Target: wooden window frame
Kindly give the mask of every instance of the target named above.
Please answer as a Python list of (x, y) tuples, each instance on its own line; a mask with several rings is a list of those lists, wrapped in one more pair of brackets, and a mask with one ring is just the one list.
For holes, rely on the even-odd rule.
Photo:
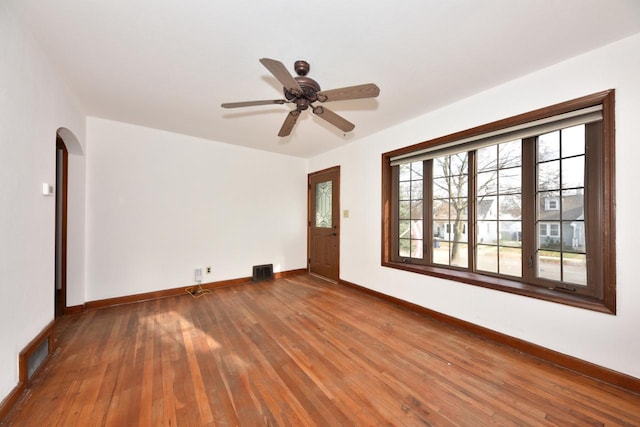
[[(615, 191), (615, 89), (608, 90), (515, 116), (382, 154), (382, 216), (381, 265), (387, 267), (456, 281), (477, 286), (610, 314), (616, 314)], [(393, 220), (398, 209), (395, 196), (394, 181), (394, 172), (398, 169), (391, 166), (391, 158), (459, 140), (501, 130), (510, 127), (597, 105), (602, 105), (602, 126), (596, 130), (602, 134), (601, 152), (587, 160), (591, 178), (597, 176), (597, 192), (591, 190), (589, 198), (597, 205), (598, 222), (601, 228), (597, 238), (591, 237), (592, 244), (587, 243), (589, 256), (596, 259), (589, 268), (589, 277), (598, 276), (598, 291), (591, 295), (580, 295), (570, 292), (560, 286), (550, 290), (541, 280), (531, 280), (531, 276), (523, 273), (523, 279), (473, 272), (469, 269), (462, 269), (421, 262), (407, 262), (392, 255), (397, 252), (397, 228)], [(432, 245), (432, 221), (425, 205), (424, 232), (425, 240), (424, 259), (429, 259)], [(523, 194), (523, 214), (535, 211), (535, 201), (526, 200)], [(469, 262), (471, 268), (473, 245), (469, 242), (470, 253)], [(425, 201), (429, 196), (428, 191), (429, 185), (425, 185)], [(469, 228), (475, 227), (470, 223)]]

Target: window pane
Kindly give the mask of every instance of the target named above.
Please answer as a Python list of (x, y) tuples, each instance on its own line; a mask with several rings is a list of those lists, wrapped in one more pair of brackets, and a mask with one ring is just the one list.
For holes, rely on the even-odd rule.
[[(547, 223), (540, 223), (539, 230), (539, 243), (538, 247), (542, 249), (546, 249), (559, 250), (560, 248), (559, 223), (545, 222)], [(545, 234), (541, 234), (544, 230)]]
[(478, 270), (490, 272), (494, 273), (498, 273), (498, 247), (496, 246), (478, 245), (477, 254), (477, 266)]
[(476, 230), (477, 232), (477, 240), (479, 243), (490, 244), (497, 244), (498, 240), (498, 226), (497, 221), (478, 221)]
[(521, 231), (522, 226), (520, 221), (499, 221), (498, 227), (499, 231), (500, 244), (503, 246), (520, 247), (521, 245), (522, 234)]
[(438, 239), (434, 239), (434, 246), (432, 254), (433, 257), (432, 262), (437, 264), (448, 265), (450, 264), (449, 259), (449, 251), (450, 245), (448, 241)]
[(581, 254), (563, 253), (563, 264), (562, 268), (563, 272), (563, 281), (584, 286), (587, 286), (586, 261), (586, 255)]
[(465, 220), (467, 219), (468, 211), (468, 198), (457, 198), (450, 200), (451, 206), (451, 213), (453, 217), (458, 219)]
[(417, 181), (411, 181), (411, 200), (422, 200), (423, 196), (423, 182), (424, 181), (421, 180)]
[(538, 199), (537, 206), (538, 204), (537, 217), (540, 220), (556, 220), (560, 219), (560, 201), (559, 192), (555, 191), (549, 192), (540, 192), (537, 196)]
[(410, 164), (411, 170), (411, 180), (415, 180), (414, 181), (423, 179), (423, 163), (421, 162), (414, 162)]
[(565, 230), (563, 237), (565, 242), (565, 250), (568, 252), (573, 252), (586, 253), (586, 246), (585, 221), (572, 221), (570, 222), (565, 222), (564, 230)]
[(497, 193), (497, 171), (486, 172), (478, 173), (477, 176), (476, 190), (478, 195), (493, 195)]
[(410, 257), (411, 253), (410, 252), (411, 239), (399, 239), (399, 256), (404, 257)]
[(576, 190), (566, 190), (562, 191), (562, 210), (561, 214), (563, 220), (584, 220), (584, 197), (582, 189)]
[(449, 216), (449, 205), (448, 201), (444, 200), (433, 200), (433, 219), (441, 219), (448, 220)]
[(468, 196), (468, 179), (467, 175), (461, 175), (455, 175), (450, 178), (450, 193), (451, 197), (459, 198)]
[(406, 181), (410, 180), (411, 176), (411, 165), (409, 164), (402, 164), (400, 165), (399, 166), (399, 180), (402, 181)]
[(579, 156), (562, 160), (562, 188), (567, 188), (584, 187), (584, 168), (585, 156)]
[(324, 181), (326, 182), (317, 183), (315, 188), (316, 194), (316, 216), (315, 226), (322, 228), (332, 228), (332, 181)]
[(412, 240), (411, 243), (411, 258), (415, 258), (420, 259), (423, 257), (423, 241), (421, 240)]
[(539, 191), (560, 189), (560, 161), (551, 161), (553, 162), (542, 163), (538, 165), (537, 178), (538, 176), (538, 189)]
[(411, 225), (411, 238), (414, 239), (422, 239), (423, 237), (423, 221), (421, 220), (412, 220), (410, 221)]
[(411, 183), (409, 182), (400, 182), (399, 185), (399, 200), (410, 200), (411, 198)]
[(521, 165), (521, 147), (522, 143), (521, 140), (516, 140), (509, 142), (499, 144), (499, 167), (504, 168), (517, 167)]
[(433, 178), (437, 178), (444, 177), (449, 175), (447, 164), (445, 164), (445, 158), (435, 158), (437, 159), (433, 159), (433, 165), (432, 170)]
[(422, 180), (418, 181), (411, 181), (411, 200), (422, 200)]
[(433, 180), (433, 199), (445, 199), (449, 198), (449, 187), (448, 178), (438, 178)]
[(567, 157), (584, 154), (585, 152), (585, 125), (580, 125), (569, 128), (562, 129), (562, 157)]
[(538, 277), (557, 281), (561, 280), (560, 252), (544, 251), (538, 251), (537, 255)]
[(538, 137), (538, 162), (543, 162), (549, 160), (558, 159), (560, 156), (560, 131), (555, 131), (550, 133), (542, 135)]
[(450, 240), (455, 243), (456, 242), (468, 242), (467, 228), (468, 229), (466, 221), (459, 220), (452, 223), (451, 228), (451, 233)]
[(400, 201), (398, 207), (399, 207), (399, 211), (398, 213), (399, 219), (410, 219), (410, 212), (411, 202), (407, 201)]
[(399, 237), (402, 238), (409, 238), (410, 236), (410, 226), (411, 222), (408, 220), (400, 220), (399, 223)]
[(514, 168), (504, 169), (500, 170), (498, 175), (499, 189), (499, 193), (517, 193), (521, 192), (521, 168), (517, 167), (518, 168)]
[(522, 217), (521, 204), (521, 194), (515, 194), (511, 195), (499, 196), (499, 215), (500, 219), (519, 219)]
[(477, 150), (477, 169), (479, 172), (484, 171), (496, 170), (498, 162), (497, 151), (497, 146), (489, 146)]
[(450, 167), (451, 175), (457, 175), (466, 173), (468, 160), (468, 153), (464, 152), (463, 153), (455, 154), (450, 156)]
[(464, 268), (468, 268), (468, 244), (462, 243), (452, 242), (451, 249), (451, 265)]
[(423, 217), (423, 203), (422, 199), (417, 201), (413, 201), (409, 203), (411, 203), (411, 219), (422, 219)]
[(500, 247), (499, 264), (499, 273), (508, 275), (513, 276), (522, 277), (522, 249), (516, 248)]
[(478, 220), (497, 219), (497, 214), (498, 208), (496, 202), (498, 198), (497, 196), (482, 196), (484, 197), (478, 197), (476, 216), (477, 215)]

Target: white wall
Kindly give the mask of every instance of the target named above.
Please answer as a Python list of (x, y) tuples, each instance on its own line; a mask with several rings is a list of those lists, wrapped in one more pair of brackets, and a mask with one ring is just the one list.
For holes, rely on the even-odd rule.
[[(637, 257), (640, 234), (637, 225), (637, 214), (640, 210), (637, 184), (640, 180), (638, 161), (640, 156), (640, 34), (569, 60), (479, 94), (337, 150), (310, 160), (310, 171), (341, 164), (341, 209), (350, 209), (350, 217), (341, 222), (341, 278), (346, 280), (407, 301), (624, 373), (640, 378), (640, 287), (638, 281), (640, 266)], [(380, 266), (381, 204), (381, 153), (564, 101), (604, 90), (616, 88), (617, 276), (618, 315), (613, 316), (388, 268)], [(384, 88), (381, 88), (380, 102), (384, 102)]]
[[(55, 149), (57, 128), (65, 127), (77, 137), (78, 144), (84, 143), (84, 115), (80, 114), (76, 101), (70, 94), (48, 60), (22, 29), (6, 5), (0, 2), (0, 158), (0, 370), (0, 401), (18, 384), (18, 353), (54, 319), (54, 273), (55, 197), (42, 197), (42, 183), (55, 184)], [(72, 227), (70, 241), (78, 250), (70, 262), (83, 262), (83, 235), (77, 235), (77, 230)], [(72, 206), (73, 215), (83, 217), (84, 207)], [(82, 169), (82, 161), (73, 163)], [(75, 285), (83, 287), (83, 282)]]
[(89, 117), (87, 121), (87, 278), (86, 301), (90, 301), (192, 285), (194, 280), (194, 268), (212, 266), (212, 273), (204, 276), (204, 283), (250, 276), (253, 265), (273, 263), (275, 272), (306, 268), (306, 202), (307, 160), (279, 155), (138, 126)]

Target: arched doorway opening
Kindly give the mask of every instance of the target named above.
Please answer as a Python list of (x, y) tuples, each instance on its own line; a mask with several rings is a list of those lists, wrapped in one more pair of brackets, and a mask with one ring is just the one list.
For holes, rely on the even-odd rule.
[[(80, 219), (77, 212), (79, 208), (78, 195), (70, 194), (69, 187), (72, 191), (77, 191), (78, 185), (76, 181), (84, 179), (82, 171), (78, 169), (78, 161), (84, 153), (76, 136), (66, 128), (62, 127), (57, 130), (56, 135), (55, 226), (55, 259), (54, 312), (56, 317), (69, 313), (67, 280), (68, 276), (68, 259), (73, 263), (78, 262), (77, 249), (69, 251), (68, 240), (76, 247), (79, 238), (78, 229), (82, 227), (82, 223), (74, 224)], [(72, 265), (74, 271), (78, 269), (78, 265)], [(73, 282), (73, 286), (78, 286), (76, 278)], [(71, 276), (76, 277), (77, 273)], [(71, 211), (71, 215), (67, 214)]]
[(55, 281), (55, 317), (63, 316), (66, 305), (67, 249), (67, 214), (68, 206), (67, 202), (68, 196), (68, 151), (65, 145), (64, 141), (58, 133), (56, 136), (56, 182), (55, 186), (56, 190), (55, 215)]

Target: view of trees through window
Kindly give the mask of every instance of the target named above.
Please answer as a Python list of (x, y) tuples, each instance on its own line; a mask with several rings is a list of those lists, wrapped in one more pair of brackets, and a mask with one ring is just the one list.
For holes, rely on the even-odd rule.
[[(426, 253), (430, 253), (429, 263), (465, 268), (469, 268), (473, 258), (476, 271), (518, 277), (523, 276), (523, 252), (522, 248), (523, 228), (523, 139), (518, 139), (476, 149), (399, 165), (398, 256), (422, 260)], [(538, 136), (529, 140), (536, 145), (535, 176), (535, 190), (528, 193), (535, 198), (536, 250), (535, 261), (537, 277), (580, 285), (586, 285), (585, 218), (584, 211), (585, 125), (579, 125)], [(426, 219), (430, 221), (432, 240), (424, 237)], [(424, 206), (429, 206), (430, 218), (425, 218)], [(475, 244), (475, 250), (469, 250), (470, 241)], [(431, 247), (428, 252), (423, 249), (428, 243)], [(534, 259), (524, 260), (533, 265)]]
[(468, 173), (469, 157), (467, 152), (437, 158), (433, 160), (432, 185), (432, 200), (434, 245), (433, 258), (433, 263), (464, 267), (468, 267), (468, 208), (469, 204), (468, 189)]
[(390, 151), (382, 154), (382, 266), (608, 313), (616, 313), (615, 145), (615, 90), (607, 90)]
[(423, 173), (423, 166), (422, 162), (414, 162), (401, 165), (399, 170), (399, 256), (421, 259), (423, 255), (423, 191), (424, 184)]

